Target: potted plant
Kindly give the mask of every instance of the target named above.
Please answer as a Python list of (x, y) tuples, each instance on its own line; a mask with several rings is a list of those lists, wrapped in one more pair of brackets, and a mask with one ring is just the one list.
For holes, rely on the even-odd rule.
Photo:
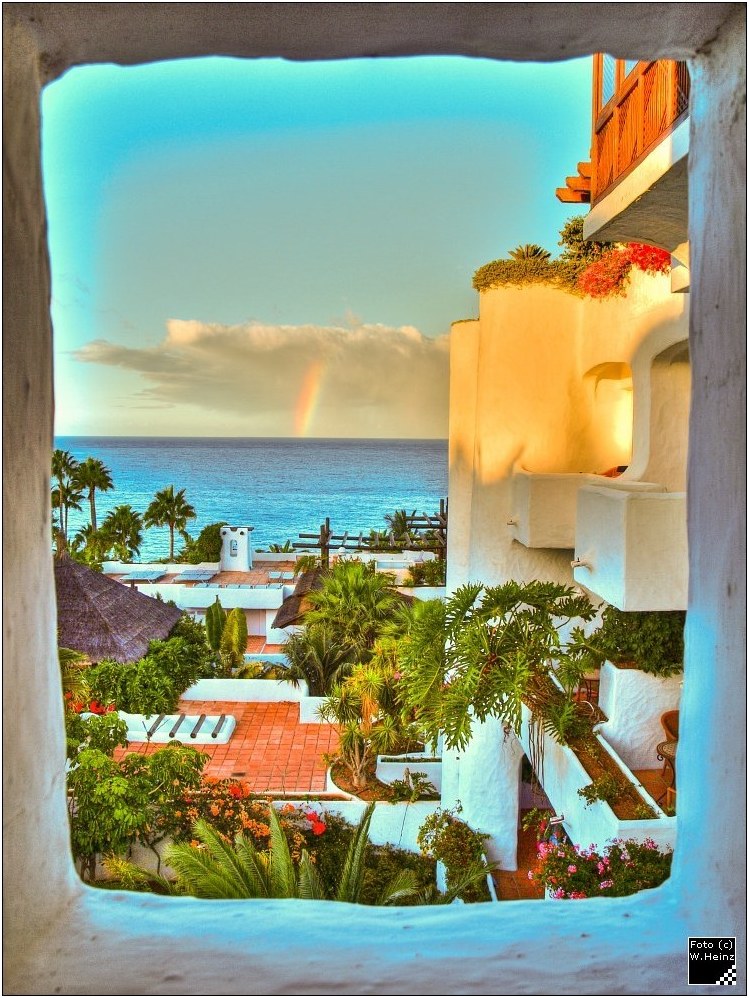
[(623, 611), (609, 605), (603, 612), (601, 626), (590, 638), (590, 644), (598, 650), (605, 661), (601, 668), (599, 698), (599, 706), (608, 719), (599, 729), (630, 769), (658, 768), (656, 745), (665, 737), (660, 722), (660, 715), (679, 706), (683, 664), (683, 632), (686, 614), (682, 611)]

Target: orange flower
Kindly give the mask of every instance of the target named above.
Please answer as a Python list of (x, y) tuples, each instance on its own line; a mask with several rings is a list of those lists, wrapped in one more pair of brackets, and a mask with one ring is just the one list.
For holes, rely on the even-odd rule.
[(213, 804), (210, 809), (211, 814), (214, 816), (218, 816), (220, 812), (220, 808), (217, 804)]

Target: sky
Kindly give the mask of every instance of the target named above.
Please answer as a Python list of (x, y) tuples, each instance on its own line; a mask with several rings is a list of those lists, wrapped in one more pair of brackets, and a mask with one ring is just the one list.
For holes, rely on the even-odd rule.
[(590, 149), (591, 59), (555, 64), (512, 64), (456, 56), (299, 63), (280, 60), (192, 59), (136, 67), (88, 66), (73, 69), (43, 91), (43, 174), (48, 214), (55, 346), (56, 434), (67, 435), (394, 437), (447, 437), (450, 323), (478, 315), (478, 295), (470, 286), (475, 269), (519, 244), (536, 242), (557, 254), (559, 228), (576, 211), (553, 196)]

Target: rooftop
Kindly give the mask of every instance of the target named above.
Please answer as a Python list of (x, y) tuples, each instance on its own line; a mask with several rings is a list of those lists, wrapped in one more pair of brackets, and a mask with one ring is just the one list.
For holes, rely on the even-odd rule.
[[(299, 723), (299, 703), (286, 702), (250, 703), (227, 701), (180, 701), (178, 711), (192, 715), (226, 713), (236, 717), (236, 728), (228, 743), (219, 745), (200, 745), (196, 747), (210, 756), (203, 775), (220, 779), (236, 778), (248, 783), (254, 793), (325, 793), (327, 766), (322, 757), (337, 750), (338, 734), (330, 724)], [(150, 755), (164, 745), (131, 742), (127, 749), (118, 749), (114, 757), (119, 760), (132, 751)]]

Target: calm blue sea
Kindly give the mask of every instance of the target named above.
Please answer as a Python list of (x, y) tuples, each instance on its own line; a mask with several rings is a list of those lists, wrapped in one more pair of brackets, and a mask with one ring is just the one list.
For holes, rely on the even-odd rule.
[[(198, 515), (187, 527), (194, 537), (204, 525), (219, 521), (254, 527), (253, 539), (257, 548), (298, 538), (299, 532), (315, 532), (328, 515), (334, 532), (385, 529), (384, 514), (399, 508), (430, 512), (437, 510), (440, 498), (447, 495), (448, 473), (447, 441), (421, 440), (390, 440), (104, 437), (56, 436), (54, 446), (70, 451), (80, 461), (89, 456), (101, 459), (111, 472), (115, 489), (97, 496), (97, 517), (100, 523), (111, 507), (126, 503), (142, 514), (157, 491), (171, 484), (186, 491), (186, 496)], [(145, 530), (140, 561), (168, 556), (168, 532), (165, 527)], [(81, 512), (70, 511), (70, 536), (90, 519), (85, 501)]]

